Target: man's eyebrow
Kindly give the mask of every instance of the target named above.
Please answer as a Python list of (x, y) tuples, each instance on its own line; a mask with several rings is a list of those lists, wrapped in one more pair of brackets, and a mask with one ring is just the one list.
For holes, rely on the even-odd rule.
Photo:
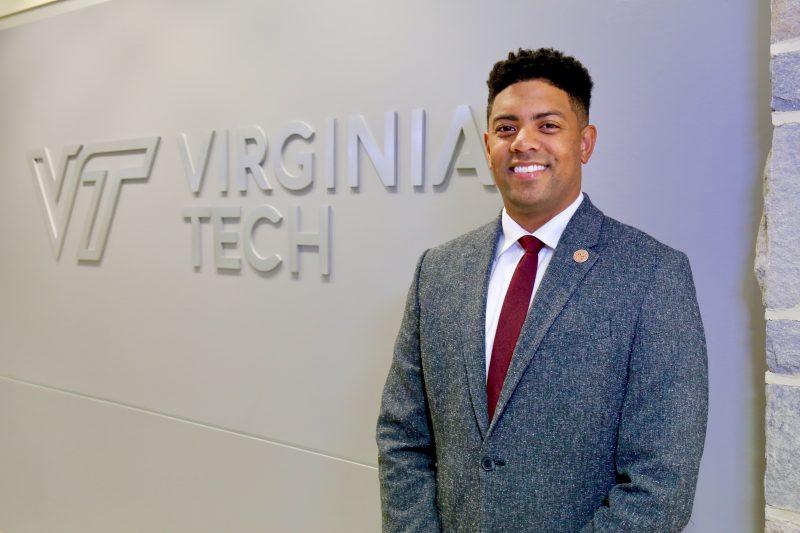
[(551, 110), (553, 111), (546, 111), (538, 113), (532, 117), (534, 118), (532, 119), (536, 120), (548, 117), (549, 116), (556, 116), (564, 118), (565, 117), (564, 113), (561, 112), (556, 110)]
[[(556, 110), (552, 110), (548, 111), (544, 111), (533, 115), (532, 120), (539, 120), (551, 116), (565, 117), (564, 113), (560, 111)], [(519, 117), (513, 114), (503, 114), (495, 116), (492, 120), (492, 125), (499, 121), (505, 120), (518, 121)]]
[(514, 121), (518, 121), (519, 120), (517, 116), (518, 115), (510, 114), (503, 114), (493, 117), (492, 122), (493, 124), (499, 121), (506, 120)]

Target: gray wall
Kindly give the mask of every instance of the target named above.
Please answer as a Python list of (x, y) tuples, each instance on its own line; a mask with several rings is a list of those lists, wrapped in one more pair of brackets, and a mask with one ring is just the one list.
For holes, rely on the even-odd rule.
[(767, 361), (769, 371), (765, 374), (767, 403), (766, 422), (766, 472), (765, 477), (766, 533), (800, 533), (800, 305), (800, 276), (798, 272), (799, 244), (797, 229), (800, 222), (798, 178), (800, 174), (800, 157), (797, 150), (800, 139), (800, 33), (800, 3), (783, 0), (772, 0), (771, 5), (771, 28), (772, 116), (774, 127), (771, 151), (765, 170), (764, 191), (764, 211), (759, 230), (756, 263), (756, 271), (762, 291), (765, 309)]
[[(555, 46), (581, 58), (597, 83), (591, 119), (599, 128), (598, 146), (585, 174), (585, 189), (600, 208), (689, 254), (707, 331), (712, 381), (709, 430), (692, 523), (687, 532), (748, 532), (763, 527), (763, 318), (751, 265), (760, 204), (761, 173), (769, 139), (768, 6), (746, 1), (694, 1), (382, 2), (226, 2), (117, 0), (0, 31), (0, 428), (0, 529), (3, 533), (141, 531), (377, 531), (379, 522), (374, 427), (379, 397), (413, 264), (424, 249), (492, 219), (500, 208), (499, 195), (468, 172), (455, 172), (443, 186), (433, 186), (456, 108), (467, 104), (482, 132), (486, 75), (492, 63), (516, 47)], [(79, 184), (58, 260), (52, 250), (41, 191), (30, 151), (47, 147), (58, 177), (65, 146), (83, 145), (82, 154), (109, 148), (102, 142), (159, 137), (148, 178), (123, 181), (116, 203), (109, 187), (121, 169), (140, 166), (150, 151), (97, 155), (85, 163), (95, 181)], [(264, 192), (250, 176), (246, 193), (238, 192), (232, 169), (227, 194), (218, 190), (224, 133), (260, 126), (268, 142), (264, 173), (273, 189)], [(360, 187), (348, 187), (348, 133), (361, 115), (382, 157), (385, 113), (397, 113), (397, 185), (386, 188), (364, 149), (360, 150)], [(197, 208), (239, 208), (242, 217), (221, 221), (220, 240), (239, 238), (238, 244), (220, 245), (221, 255), (242, 257), (240, 269), (215, 269), (212, 222), (200, 223), (200, 267), (192, 267), (192, 227), (183, 212)], [(293, 206), (298, 206), (304, 231), (318, 231), (320, 206), (330, 206), (330, 275), (322, 275), (318, 248), (303, 247), (297, 275), (289, 266)], [(300, 173), (296, 157), (315, 152), (314, 183), (301, 191), (288, 190), (275, 176), (283, 130), (300, 120), (316, 132), (309, 142), (293, 137), (282, 156), (290, 173)], [(271, 272), (256, 271), (244, 255), (249, 217), (267, 204), (284, 216), (276, 226), (262, 221), (252, 231), (253, 245), (263, 257), (277, 252), (284, 261)], [(192, 194), (181, 157), (180, 135), (185, 133), (196, 167), (211, 130), (217, 130), (203, 189)], [(114, 212), (101, 260), (77, 260), (102, 175), (105, 181), (87, 248), (100, 249), (101, 214)], [(412, 187), (416, 156), (414, 110), (426, 110), (425, 185)], [(325, 187), (329, 119), (336, 119), (335, 188)], [(478, 155), (468, 134), (458, 161)], [(66, 205), (64, 193), (51, 199), (55, 213)]]

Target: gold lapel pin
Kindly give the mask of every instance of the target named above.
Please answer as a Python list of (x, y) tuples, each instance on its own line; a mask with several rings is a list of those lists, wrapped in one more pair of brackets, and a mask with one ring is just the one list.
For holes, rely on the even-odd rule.
[(579, 263), (583, 263), (587, 261), (589, 257), (589, 254), (587, 250), (583, 249), (578, 249), (580, 250), (575, 251), (573, 255), (573, 258), (575, 262)]

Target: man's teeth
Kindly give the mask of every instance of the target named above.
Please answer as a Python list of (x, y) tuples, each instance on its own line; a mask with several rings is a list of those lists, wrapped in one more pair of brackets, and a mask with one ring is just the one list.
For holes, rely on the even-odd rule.
[(514, 173), (531, 173), (545, 170), (547, 167), (544, 165), (539, 165), (533, 164), (535, 165), (522, 166), (518, 166), (514, 167)]

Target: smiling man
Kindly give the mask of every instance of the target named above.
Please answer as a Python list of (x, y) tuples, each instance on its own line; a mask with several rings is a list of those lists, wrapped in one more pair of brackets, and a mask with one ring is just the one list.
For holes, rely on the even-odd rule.
[(496, 95), (487, 118), (490, 131), (485, 134), (487, 156), (497, 185), (503, 198), (507, 214), (525, 228), (533, 232), (566, 208), (579, 197), (581, 189), (581, 164), (588, 162), (596, 141), (596, 128), (588, 123), (588, 116), (581, 103), (572, 104), (568, 94), (548, 81), (534, 79), (517, 82), (505, 88)]
[(680, 532), (690, 517), (705, 433), (707, 410), (707, 367), (704, 335), (687, 256), (605, 215), (581, 191), (581, 170), (591, 157), (598, 131), (588, 122), (592, 80), (581, 63), (553, 49), (520, 50), (494, 66), (488, 81), (486, 155), (504, 205), (500, 217), (487, 225), (424, 253), (418, 263), (384, 391), (377, 432), (384, 532), (557, 532)]

